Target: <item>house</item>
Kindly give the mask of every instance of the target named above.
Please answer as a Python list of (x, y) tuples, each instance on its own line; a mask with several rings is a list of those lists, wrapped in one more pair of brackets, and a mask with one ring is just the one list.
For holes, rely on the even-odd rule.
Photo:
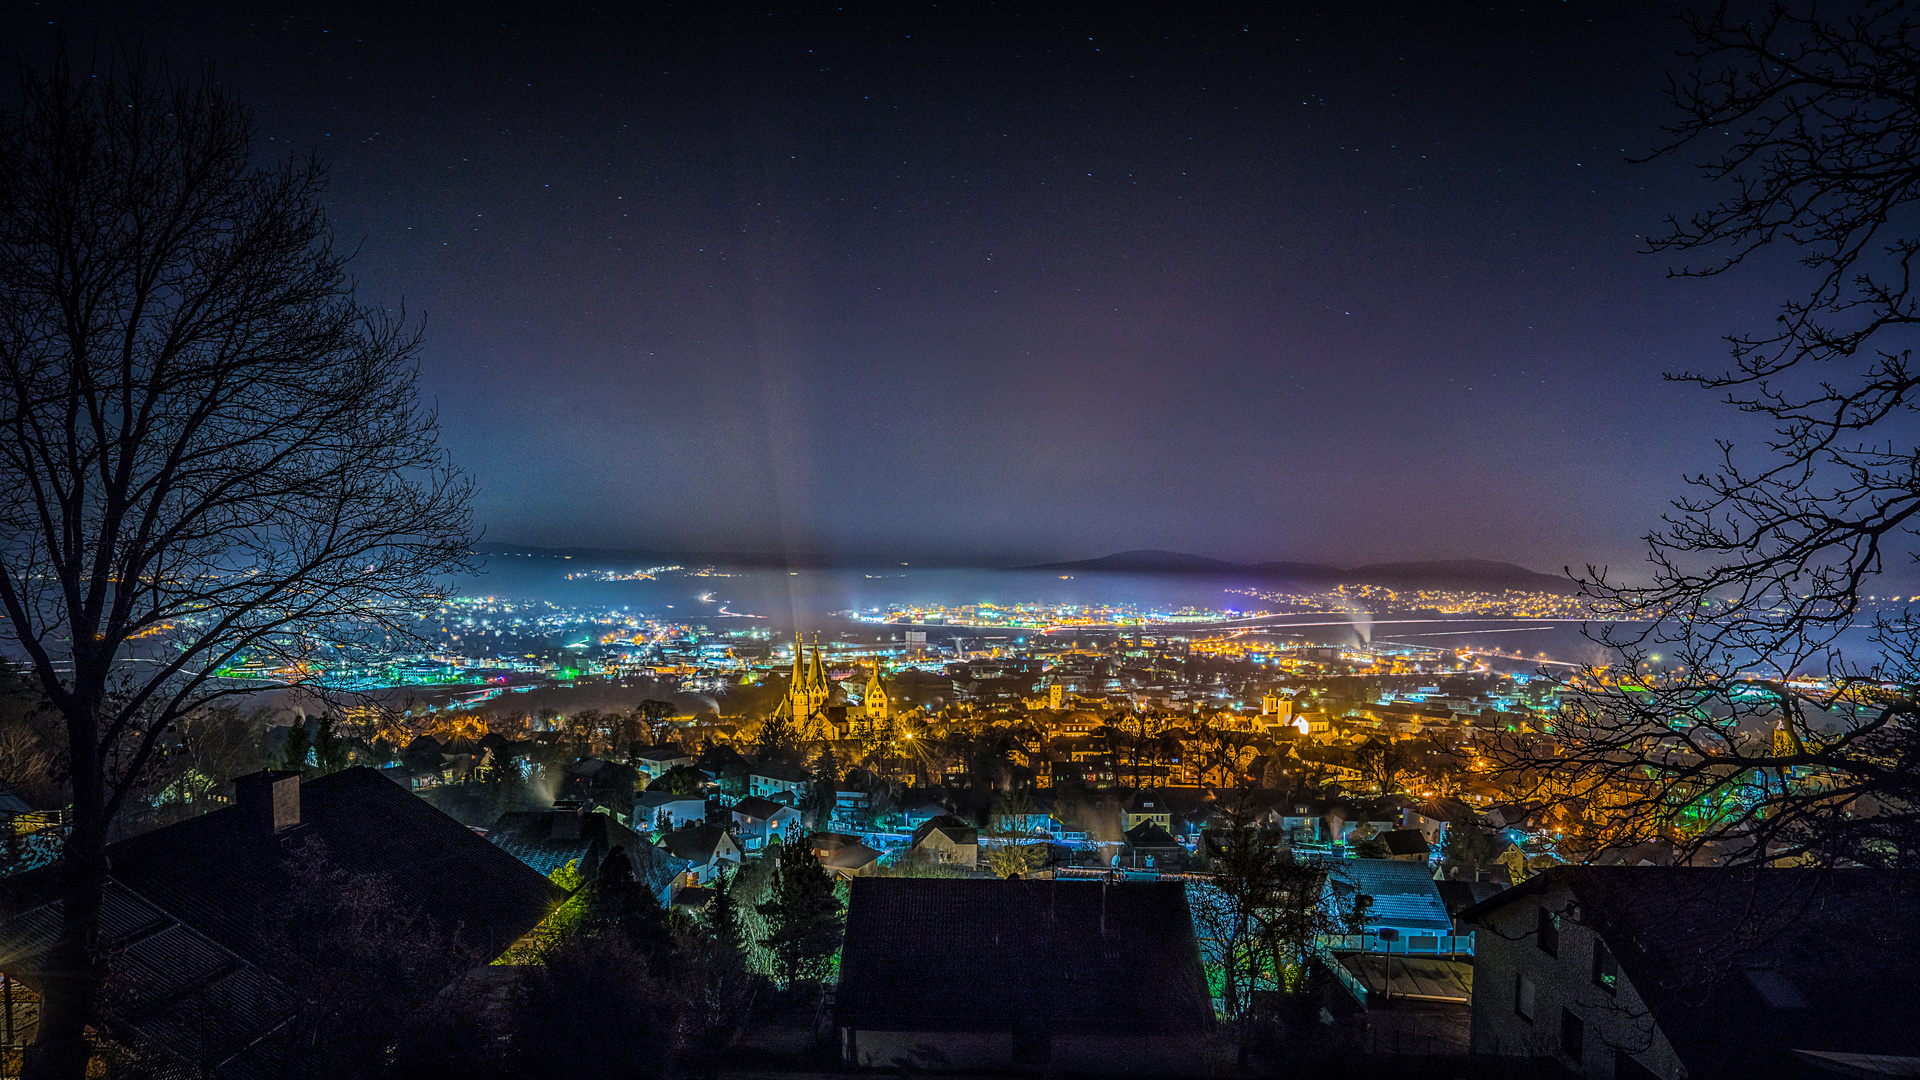
[[(423, 913), (442, 927), (460, 927), (462, 942), (494, 959), (525, 936), (563, 901), (567, 893), (525, 864), (369, 767), (343, 770), (302, 784), (296, 772), (263, 772), (235, 779), (235, 805), (111, 844), (101, 920), (107, 938), (109, 984), (125, 990), (104, 1000), (100, 1026), (121, 1042), (142, 1048), (151, 1075), (242, 1077), (284, 1075), (299, 1059), (303, 1042), (313, 1037), (299, 994), (281, 981), (271, 950), (274, 931), (305, 880), (302, 865), (323, 852), (331, 869), (382, 878), (396, 905)], [(43, 962), (62, 924), (58, 882), (51, 867), (0, 879), (0, 969), (14, 1001), (41, 986)]]
[(665, 902), (672, 884), (687, 868), (687, 864), (654, 847), (646, 839), (605, 813), (583, 811), (577, 803), (563, 803), (550, 810), (504, 813), (488, 830), (485, 838), (545, 876), (573, 861), (586, 870), (616, 848), (623, 848), (634, 868), (636, 879), (648, 886), (649, 892)]
[(1144, 821), (1150, 821), (1171, 834), (1173, 809), (1163, 792), (1150, 788), (1140, 788), (1130, 793), (1121, 805), (1122, 832), (1130, 831)]
[(1186, 867), (1188, 853), (1170, 833), (1153, 820), (1143, 819), (1125, 834), (1125, 844), (1120, 857), (1121, 865), (1135, 869), (1182, 870)]
[(708, 824), (694, 824), (662, 834), (658, 845), (674, 858), (684, 860), (689, 864), (678, 881), (682, 884), (709, 885), (717, 879), (725, 863), (739, 864), (742, 859), (741, 849), (732, 836), (723, 828)]
[(1461, 918), (1479, 926), (1471, 1041), (1475, 1054), (1550, 1059), (1589, 1077), (1643, 1080), (1920, 1075), (1920, 1045), (1912, 1020), (1920, 1005), (1920, 885), (1898, 870), (1787, 868), (1738, 869), (1615, 866), (1553, 868), (1462, 912)]
[(811, 838), (813, 852), (831, 877), (848, 879), (875, 872), (879, 867), (882, 853), (864, 844), (856, 837), (830, 833), (815, 833)]
[(567, 767), (565, 775), (566, 797), (607, 807), (625, 819), (632, 821), (634, 793), (638, 784), (638, 772), (631, 767), (602, 759), (589, 757), (575, 761)]
[(977, 866), (979, 850), (978, 829), (959, 818), (951, 815), (942, 815), (923, 822), (912, 834), (910, 849), (916, 857), (939, 863), (971, 867)]
[(1386, 832), (1381, 837), (1392, 859), (1419, 863), (1425, 865), (1431, 861), (1431, 848), (1427, 839), (1420, 829), (1398, 829)]
[(1330, 942), (1333, 948), (1379, 949), (1379, 930), (1394, 930), (1401, 950), (1411, 952), (1455, 952), (1457, 943), (1451, 942), (1453, 920), (1430, 872), (1423, 864), (1389, 859), (1335, 859), (1322, 860), (1329, 871), (1327, 882), (1328, 899), (1338, 913), (1352, 910), (1357, 901), (1364, 934)]
[(701, 794), (675, 794), (666, 792), (642, 791), (633, 798), (635, 828), (669, 830), (691, 823), (705, 823), (707, 814), (706, 798)]
[(853, 880), (833, 1018), (845, 1062), (865, 1067), (993, 1071), (1017, 1068), (1068, 1074), (1183, 1075), (1205, 1071), (1204, 1038), (1214, 1018), (1184, 889), (1174, 882), (1104, 884), (1092, 882), (861, 878)]
[(644, 779), (644, 783), (649, 784), (675, 767), (691, 767), (696, 760), (696, 755), (670, 744), (636, 750), (629, 758), (631, 765)]
[(758, 850), (772, 840), (788, 835), (800, 824), (800, 814), (794, 807), (762, 797), (748, 796), (731, 808), (730, 814), (739, 837), (748, 851)]
[(835, 787), (835, 804), (832, 811), (832, 818), (835, 823), (850, 824), (866, 814), (872, 807), (872, 798), (870, 792), (860, 787), (841, 784)]
[(747, 774), (753, 765), (744, 756), (725, 743), (703, 742), (701, 752), (694, 765), (712, 783), (724, 794), (738, 796), (745, 793), (748, 781)]
[(779, 761), (763, 761), (747, 770), (748, 794), (797, 805), (813, 782), (812, 777), (804, 769)]
[(919, 802), (901, 811), (902, 820), (909, 829), (917, 828), (926, 822), (935, 818), (952, 814), (951, 808), (937, 801), (929, 801)]

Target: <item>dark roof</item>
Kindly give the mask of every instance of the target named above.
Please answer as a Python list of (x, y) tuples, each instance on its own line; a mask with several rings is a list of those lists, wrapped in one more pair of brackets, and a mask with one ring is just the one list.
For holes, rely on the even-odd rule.
[(837, 1024), (873, 1030), (1008, 1031), (1015, 1023), (1036, 1023), (1061, 1032), (1148, 1034), (1194, 1032), (1210, 1026), (1212, 1011), (1183, 885), (1173, 882), (1105, 884), (1089, 882), (887, 878), (858, 878), (853, 880), (835, 1011)]
[(653, 762), (662, 762), (684, 760), (691, 763), (697, 755), (671, 744), (640, 749), (631, 754), (632, 758)]
[(1584, 919), (1598, 931), (1693, 1077), (1799, 1076), (1794, 1050), (1920, 1057), (1920, 1033), (1911, 1020), (1920, 1007), (1920, 882), (1893, 870), (1805, 868), (1719, 869), (1678, 867), (1558, 867), (1461, 912), (1463, 921), (1483, 920), (1514, 900), (1560, 888), (1570, 889)]
[[(301, 823), (270, 834), (258, 830), (236, 805), (109, 845), (112, 872), (103, 901), (102, 924), (116, 984), (138, 989), (110, 1006), (109, 1026), (161, 1051), (210, 1066), (219, 1076), (248, 1077), (271, 1073), (263, 1038), (291, 1015), (298, 1002), (286, 987), (266, 973), (269, 936), (293, 889), (288, 863), (310, 840), (322, 843), (329, 864), (348, 873), (378, 876), (401, 907), (419, 911), (494, 957), (538, 924), (567, 894), (472, 831), (369, 768), (354, 768), (301, 784)], [(32, 984), (38, 961), (59, 930), (60, 912), (52, 871), (31, 871), (0, 881), (0, 967)]]
[(795, 783), (810, 782), (812, 776), (803, 769), (780, 761), (766, 761), (754, 765), (748, 771), (748, 776), (761, 777), (780, 782)]
[(1178, 843), (1167, 830), (1151, 820), (1143, 820), (1132, 829), (1127, 831), (1124, 835), (1129, 846), (1135, 848), (1180, 848)]
[(540, 922), (565, 895), (562, 890), (452, 818), (367, 767), (344, 770), (300, 784), (301, 824), (270, 835), (252, 833), (237, 807), (229, 807), (110, 845), (108, 852), (115, 878), (229, 949), (248, 956), (262, 927), (290, 888), (284, 865), (288, 852), (311, 839), (322, 842), (331, 865), (352, 874), (382, 874), (398, 905), (418, 910), (449, 929), (458, 923), (466, 941), (496, 956)]
[(675, 858), (689, 861), (692, 865), (704, 865), (714, 859), (716, 851), (727, 831), (717, 826), (705, 824), (691, 824), (664, 834), (660, 837), (660, 844)]
[(1430, 854), (1431, 848), (1424, 835), (1417, 829), (1401, 829), (1387, 831), (1381, 838), (1390, 853), (1397, 856)]
[(1504, 891), (1508, 886), (1502, 882), (1484, 881), (1438, 880), (1435, 885), (1449, 913), (1458, 916), (1467, 909)]
[(759, 796), (751, 796), (742, 799), (731, 808), (731, 812), (744, 815), (750, 818), (762, 820), (769, 820), (781, 811), (793, 811), (794, 807)]
[(655, 809), (670, 804), (688, 802), (706, 803), (705, 794), (695, 793), (680, 794), (661, 791), (646, 790), (636, 795), (634, 802), (635, 808)]
[(507, 812), (489, 829), (487, 839), (545, 876), (571, 861), (584, 859), (590, 846), (598, 843), (597, 857), (604, 858), (615, 846), (623, 847), (637, 874), (654, 894), (662, 893), (673, 878), (686, 869), (686, 863), (662, 851), (606, 813), (579, 813), (580, 833), (577, 838), (555, 838), (552, 834), (556, 819), (567, 810)]

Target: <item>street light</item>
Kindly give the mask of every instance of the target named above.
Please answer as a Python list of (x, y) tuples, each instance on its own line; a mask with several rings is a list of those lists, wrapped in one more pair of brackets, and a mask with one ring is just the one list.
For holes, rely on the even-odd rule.
[(1385, 946), (1386, 966), (1386, 974), (1383, 983), (1383, 1001), (1391, 1001), (1391, 944), (1399, 938), (1399, 933), (1397, 929), (1390, 927), (1382, 927), (1376, 933)]

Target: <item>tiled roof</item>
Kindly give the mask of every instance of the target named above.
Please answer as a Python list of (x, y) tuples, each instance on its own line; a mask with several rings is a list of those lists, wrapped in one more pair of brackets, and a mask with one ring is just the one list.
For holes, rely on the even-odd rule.
[(1171, 834), (1157, 823), (1149, 819), (1144, 820), (1124, 834), (1127, 844), (1135, 848), (1179, 848), (1180, 846)]
[(634, 804), (638, 808), (655, 809), (669, 804), (686, 803), (705, 804), (705, 796), (700, 794), (679, 794), (648, 790), (635, 795)]
[(461, 924), (465, 941), (496, 956), (536, 925), (564, 896), (560, 889), (430, 804), (366, 768), (352, 768), (301, 784), (301, 823), (272, 835), (252, 834), (235, 806), (119, 842), (108, 849), (115, 878), (228, 948), (247, 956), (290, 883), (283, 866), (288, 852), (311, 839), (324, 843), (329, 862), (352, 874), (383, 874), (398, 905), (423, 912), (446, 928)]
[(712, 861), (726, 831), (717, 826), (696, 823), (662, 834), (660, 843), (675, 859), (684, 860), (695, 866), (702, 866)]
[(1212, 1012), (1183, 886), (1172, 882), (1125, 883), (886, 878), (858, 878), (853, 881), (835, 1010), (837, 1024), (872, 1030), (936, 1030), (1005, 1031), (1017, 1023), (1038, 1023), (1060, 1032), (1148, 1034), (1199, 1031), (1211, 1024)]
[(803, 783), (810, 782), (812, 778), (804, 769), (780, 761), (767, 761), (752, 766), (748, 771), (749, 777), (758, 777), (785, 783)]
[(1368, 910), (1368, 926), (1386, 926), (1443, 935), (1450, 933), (1453, 923), (1429, 870), (1423, 863), (1385, 859), (1356, 859), (1325, 860), (1330, 872), (1330, 886), (1343, 898), (1351, 896), (1355, 890), (1374, 899)]
[(760, 820), (769, 820), (776, 814), (784, 810), (792, 812), (793, 807), (759, 796), (752, 796), (742, 799), (731, 808), (731, 812)]
[(829, 869), (857, 871), (873, 865), (881, 858), (883, 853), (859, 842), (838, 847), (821, 860), (822, 865)]
[[(222, 1077), (252, 1077), (268, 1075), (236, 1056), (296, 1013), (298, 998), (285, 986), (245, 960), (177, 920), (117, 881), (108, 881), (101, 912), (103, 939), (115, 951), (110, 978), (128, 992), (114, 1003), (109, 1023), (117, 1036), (142, 1048), (157, 1048), (177, 1058), (209, 1062)], [(60, 905), (56, 902), (12, 911), (0, 926), (0, 968), (31, 985), (37, 984), (37, 963), (56, 938), (61, 924)]]
[[(288, 858), (310, 839), (320, 841), (330, 864), (351, 874), (378, 875), (401, 907), (419, 911), (493, 957), (537, 925), (566, 894), (522, 863), (371, 769), (355, 768), (301, 784), (301, 823), (272, 834), (256, 832), (239, 807), (229, 807), (109, 846), (112, 873), (102, 910), (103, 934), (115, 950), (112, 978), (133, 992), (113, 1005), (107, 1024), (139, 1041), (197, 1065), (206, 1061), (220, 1077), (272, 1076), (285, 1063), (271, 1064), (269, 1044), (256, 1042), (292, 1015), (297, 1003), (286, 987), (265, 973), (266, 942), (291, 891)], [(36, 960), (57, 933), (60, 915), (51, 871), (32, 871), (0, 882), (0, 967), (32, 984)]]
[(589, 847), (597, 842), (601, 859), (616, 846), (624, 848), (637, 876), (657, 895), (688, 865), (674, 858), (605, 813), (580, 814), (580, 837), (556, 839), (552, 835), (553, 822), (561, 811), (526, 811), (503, 814), (488, 832), (487, 839), (545, 876), (572, 861), (584, 858)]

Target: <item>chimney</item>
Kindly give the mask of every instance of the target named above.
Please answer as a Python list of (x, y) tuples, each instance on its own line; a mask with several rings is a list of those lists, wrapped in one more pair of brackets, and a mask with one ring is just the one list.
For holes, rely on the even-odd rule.
[(578, 840), (582, 834), (582, 807), (578, 801), (556, 801), (553, 813), (550, 837), (555, 840)]
[(295, 771), (263, 770), (257, 773), (234, 778), (236, 802), (247, 831), (253, 835), (270, 835), (300, 824), (300, 774)]

